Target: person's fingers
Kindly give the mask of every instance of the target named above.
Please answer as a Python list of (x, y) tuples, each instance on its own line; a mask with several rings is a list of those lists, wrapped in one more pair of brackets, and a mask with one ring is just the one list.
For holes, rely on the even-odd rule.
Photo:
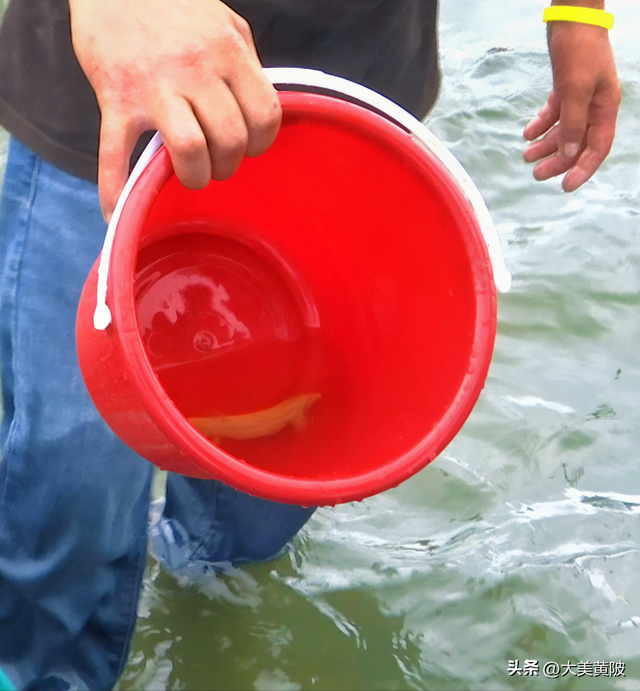
[(543, 181), (566, 173), (572, 166), (576, 159), (568, 159), (565, 157), (557, 154), (545, 159), (535, 166), (533, 173), (534, 178), (539, 181)]
[(571, 158), (567, 157), (558, 150), (559, 142), (559, 126), (556, 126), (542, 139), (530, 145), (524, 153), (525, 160), (528, 162), (541, 161), (535, 167), (533, 173), (535, 179), (541, 181), (549, 179), (567, 172), (574, 165), (578, 158), (578, 154)]
[(188, 189), (201, 189), (208, 184), (212, 176), (212, 166), (208, 143), (206, 137), (190, 103), (182, 96), (175, 94), (170, 95), (166, 94), (158, 102), (155, 107), (156, 117), (155, 125), (160, 132), (171, 159), (175, 173), (181, 184)]
[(568, 171), (563, 180), (562, 187), (565, 192), (573, 192), (589, 180), (595, 171), (589, 165), (589, 170), (581, 165), (580, 161)]
[(555, 126), (543, 137), (532, 143), (527, 146), (523, 153), (523, 157), (526, 162), (530, 163), (541, 160), (556, 153), (558, 149), (558, 127)]
[(129, 118), (113, 114), (108, 110), (103, 110), (101, 122), (98, 161), (98, 182), (100, 202), (105, 221), (109, 222), (114, 211), (119, 197), (128, 179), (131, 156), (139, 136), (143, 133), (145, 127), (136, 125), (135, 121)]
[[(170, 140), (165, 139), (178, 177), (186, 187), (197, 188), (204, 186), (205, 167), (203, 161), (205, 144), (209, 155), (209, 179), (226, 180), (237, 170), (244, 156), (256, 156), (265, 152), (274, 141), (281, 123), (281, 107), (276, 91), (263, 72), (253, 41), (251, 30), (247, 22), (237, 15), (233, 19), (237, 34), (227, 34), (227, 47), (233, 54), (232, 69), (222, 73), (220, 79), (215, 72), (209, 78), (202, 72), (207, 88), (195, 88), (189, 83), (180, 92), (182, 96), (181, 107), (188, 105), (197, 120), (201, 135), (191, 130), (180, 132), (176, 129), (177, 123), (186, 121), (186, 113), (179, 113), (174, 103), (172, 111), (163, 116), (161, 131), (165, 135), (163, 128), (172, 133)], [(175, 162), (174, 154), (182, 159)], [(192, 167), (191, 173), (186, 170), (188, 166)]]
[(191, 105), (206, 139), (210, 161), (210, 178), (216, 180), (225, 180), (231, 177), (237, 169), (246, 154), (249, 136), (247, 124), (235, 97), (224, 82), (218, 82), (215, 88), (210, 90), (205, 96), (201, 96), (197, 101)]
[[(153, 125), (160, 131), (171, 158), (175, 172), (182, 185), (190, 189), (202, 189), (211, 179), (226, 180), (236, 171), (245, 155), (259, 155), (273, 143), (281, 122), (281, 111), (277, 94), (266, 78), (264, 82), (259, 79), (245, 79), (240, 90), (263, 89), (262, 98), (254, 101), (248, 93), (244, 105), (245, 111), (225, 82), (219, 81), (216, 87), (194, 105), (179, 94), (164, 94), (155, 101), (151, 109), (156, 115)], [(102, 120), (99, 162), (99, 184), (101, 204), (105, 218), (109, 220), (128, 177), (131, 154), (144, 126), (135, 126), (135, 120), (129, 116), (110, 117), (107, 110)]]
[[(239, 15), (232, 14), (231, 18), (236, 34), (227, 34), (228, 49), (233, 53), (232, 69), (223, 71), (221, 75), (237, 103), (240, 116), (245, 120), (246, 138), (243, 155), (256, 156), (265, 152), (274, 141), (280, 126), (282, 116), (280, 102), (275, 89), (263, 72), (261, 62), (256, 49), (251, 28), (248, 22)], [(241, 148), (239, 142), (234, 145), (234, 141), (239, 135), (239, 127), (231, 126), (228, 137), (213, 136), (214, 144), (219, 151), (222, 142), (221, 170), (214, 174), (217, 180), (229, 176), (222, 171), (230, 167), (223, 162), (228, 158), (225, 153), (226, 148), (233, 150)], [(206, 113), (201, 104), (202, 96), (201, 92), (189, 99), (197, 106), (199, 118), (226, 123), (230, 122), (228, 115), (233, 110), (225, 95), (221, 117)], [(205, 127), (208, 138), (216, 131)], [(208, 96), (207, 100), (211, 103), (212, 99)], [(227, 160), (231, 161), (231, 153)]]
[(608, 119), (601, 125), (591, 125), (588, 130), (586, 144), (580, 143), (580, 153), (574, 157), (570, 158), (558, 152), (559, 140), (559, 127), (554, 128), (542, 139), (530, 145), (524, 153), (526, 162), (542, 161), (534, 169), (534, 177), (538, 180), (545, 180), (566, 173), (562, 185), (565, 192), (571, 192), (577, 189), (594, 175), (610, 152), (613, 143), (615, 132), (615, 125)]
[(265, 152), (273, 143), (280, 128), (282, 117), (281, 105), (276, 91), (258, 64), (251, 69), (238, 70), (228, 82), (230, 88), (239, 106), (245, 121), (248, 135), (246, 150), (246, 156), (257, 156)]
[(523, 133), (525, 140), (532, 141), (545, 134), (549, 130), (558, 122), (560, 115), (560, 102), (555, 91), (556, 90), (552, 90), (547, 101), (536, 116), (534, 116), (526, 126)]
[(575, 159), (581, 151), (582, 144), (585, 139), (587, 130), (589, 107), (594, 94), (594, 85), (584, 86), (574, 82), (563, 89), (561, 101), (558, 138), (558, 152), (568, 159)]
[(563, 181), (563, 189), (568, 192), (574, 191), (588, 180), (596, 172), (608, 155), (611, 149), (615, 133), (615, 125), (609, 122), (600, 126), (592, 126), (589, 130), (587, 138), (587, 145), (575, 164), (568, 172)]

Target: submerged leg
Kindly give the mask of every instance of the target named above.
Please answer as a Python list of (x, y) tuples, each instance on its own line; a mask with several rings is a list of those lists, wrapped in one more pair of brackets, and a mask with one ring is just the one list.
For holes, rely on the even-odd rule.
[(315, 509), (273, 502), (248, 495), (216, 481), (199, 480), (170, 474), (168, 478), (164, 515), (152, 531), (152, 539), (157, 556), (172, 569), (177, 570), (194, 561), (210, 563), (223, 562), (241, 563), (268, 560), (280, 555), (288, 543), (310, 518)]

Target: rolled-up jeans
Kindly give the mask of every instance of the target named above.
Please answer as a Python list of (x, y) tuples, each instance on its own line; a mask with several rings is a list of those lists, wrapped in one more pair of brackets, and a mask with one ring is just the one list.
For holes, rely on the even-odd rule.
[[(106, 228), (100, 209), (97, 186), (56, 169), (12, 138), (6, 168), (0, 210), (0, 359), (4, 413), (1, 431), (0, 498), (0, 664), (18, 689), (110, 689), (124, 668), (136, 620), (138, 599), (147, 552), (149, 500), (152, 466), (129, 449), (108, 429), (90, 400), (79, 371), (75, 346), (76, 311), (83, 284), (101, 249)], [(176, 571), (189, 562), (251, 562), (275, 557), (308, 519), (314, 510), (254, 498), (219, 483), (168, 475), (164, 516), (154, 532), (154, 543), (160, 558)]]

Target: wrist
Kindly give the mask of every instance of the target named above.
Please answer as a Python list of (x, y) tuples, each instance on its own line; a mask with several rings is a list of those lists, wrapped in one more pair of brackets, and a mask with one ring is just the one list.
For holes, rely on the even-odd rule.
[(594, 9), (605, 10), (605, 0), (551, 0), (550, 5), (553, 6), (565, 6), (582, 7)]

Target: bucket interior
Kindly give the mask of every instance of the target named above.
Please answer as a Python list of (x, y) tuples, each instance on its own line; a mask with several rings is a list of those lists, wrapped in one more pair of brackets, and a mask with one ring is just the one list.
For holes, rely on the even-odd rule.
[(419, 453), (429, 460), (447, 444), (467, 416), (482, 386), (491, 354), (495, 324), (492, 276), (485, 246), (470, 208), (441, 168), (409, 134), (364, 108), (319, 95), (306, 95), (288, 103), (284, 93), (284, 121), (275, 145), (261, 157), (245, 160), (230, 181), (212, 183), (202, 191), (186, 191), (173, 175), (158, 195), (142, 228), (138, 247), (135, 294), (139, 331), (151, 364), (167, 394), (186, 418), (205, 425), (211, 442), (250, 465), (281, 476), (321, 480), (347, 478), (378, 471), (404, 455)]

